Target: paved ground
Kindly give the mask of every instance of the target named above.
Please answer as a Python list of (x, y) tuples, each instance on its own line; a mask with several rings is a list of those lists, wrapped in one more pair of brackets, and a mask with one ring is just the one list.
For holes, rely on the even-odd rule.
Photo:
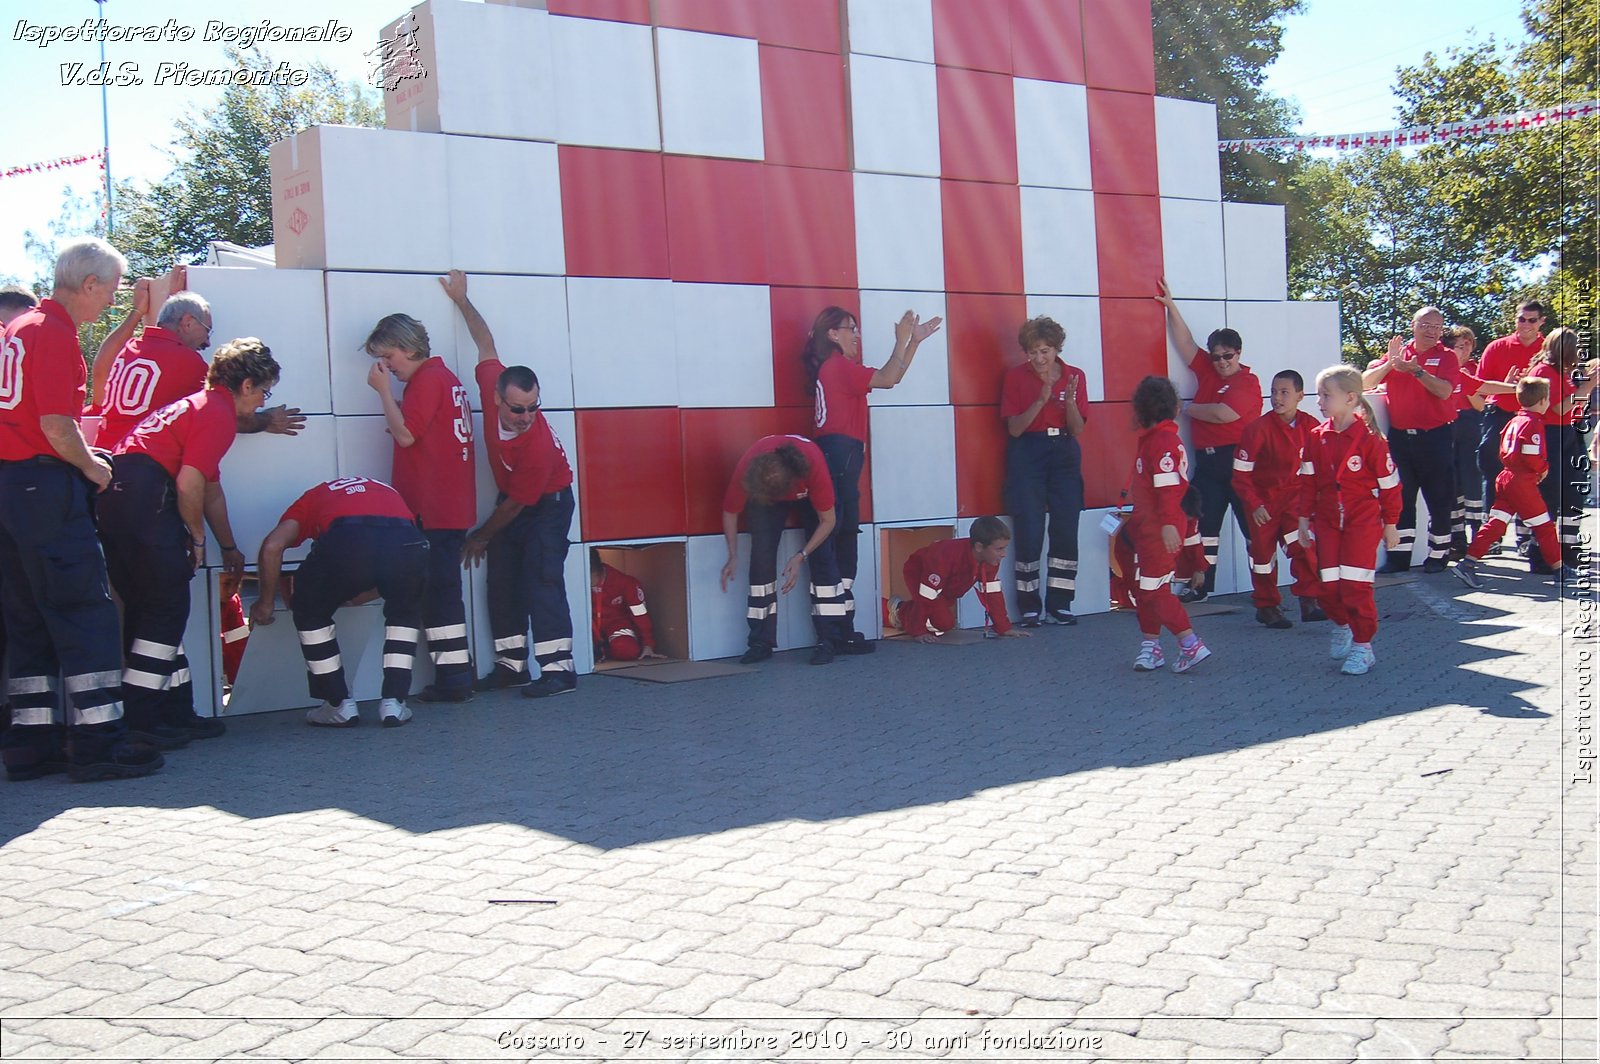
[(239, 720), (226, 738), (171, 755), (167, 771), (145, 781), (73, 786), (55, 779), (3, 786), (0, 833), (0, 1055), (8, 1059), (511, 1059), (710, 1060), (1595, 1059), (1595, 785), (1574, 781), (1592, 742), (1593, 640), (1573, 637), (1595, 599), (1565, 599), (1500, 563), (1477, 594), (1442, 576), (1381, 590), (1380, 669), (1368, 678), (1340, 678), (1326, 655), (1326, 625), (1269, 633), (1243, 612), (1197, 622), (1218, 655), (1190, 676), (1133, 674), (1133, 620), (1117, 614), (1021, 639), (954, 648), (896, 646), (817, 670), (786, 654), (751, 675), (665, 687), (597, 676), (550, 705), (504, 696), (420, 713), (408, 729), (314, 732), (293, 713)]

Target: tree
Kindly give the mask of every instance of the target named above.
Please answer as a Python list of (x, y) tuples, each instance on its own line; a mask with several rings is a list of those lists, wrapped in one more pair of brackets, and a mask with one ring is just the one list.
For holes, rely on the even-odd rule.
[[(1229, 3), (1201, 5), (1189, 0), (1152, 0), (1157, 90), (1160, 95), (1213, 102), (1217, 106), (1219, 135), (1223, 139), (1270, 137), (1291, 134), (1300, 119), (1296, 107), (1262, 88), (1266, 69), (1282, 51), (1283, 19), (1304, 9), (1303, 0), (1233, 0)], [(1304, 164), (1298, 156), (1277, 156), (1266, 153), (1230, 153), (1221, 158), (1224, 199), (1240, 202), (1289, 203), (1288, 181)]]
[(272, 242), (269, 150), (271, 144), (318, 124), (382, 125), (382, 108), (376, 92), (355, 82), (341, 82), (334, 72), (320, 63), (308, 67), (308, 83), (297, 87), (274, 83), (266, 77), (277, 64), (262, 50), (243, 52), (230, 49), (226, 55), (239, 69), (259, 74), (264, 84), (229, 84), (216, 105), (178, 120), (173, 154), (174, 168), (167, 177), (148, 187), (121, 184), (116, 204), (117, 244), (130, 258), (130, 272), (143, 276), (162, 272), (176, 264), (198, 262), (213, 239), (257, 246)]

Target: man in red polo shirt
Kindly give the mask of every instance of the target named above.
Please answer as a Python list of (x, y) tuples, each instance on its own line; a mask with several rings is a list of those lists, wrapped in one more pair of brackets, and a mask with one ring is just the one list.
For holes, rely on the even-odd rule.
[[(1546, 320), (1546, 310), (1539, 301), (1525, 301), (1518, 306), (1513, 333), (1490, 342), (1480, 358), (1477, 376), (1481, 379), (1499, 381), (1514, 385), (1527, 371), (1530, 364), (1543, 348), (1542, 329)], [(1503, 467), (1500, 458), (1501, 438), (1505, 428), (1521, 409), (1512, 393), (1490, 396), (1485, 408), (1478, 454), (1479, 467), (1484, 476), (1485, 508), (1491, 507), (1495, 497), (1495, 480)]]
[(1456, 413), (1460, 373), (1455, 352), (1440, 342), (1445, 327), (1442, 312), (1431, 306), (1418, 310), (1412, 319), (1413, 339), (1408, 343), (1398, 336), (1391, 339), (1386, 352), (1363, 372), (1363, 385), (1368, 391), (1384, 385), (1388, 398), (1390, 452), (1401, 477), (1402, 508), (1398, 524), (1400, 539), (1396, 550), (1389, 552), (1380, 573), (1402, 573), (1409, 569), (1416, 532), (1416, 497), (1420, 488), (1429, 511), (1428, 551), (1423, 568), (1424, 573), (1447, 572), (1456, 491), (1452, 431)]
[[(464, 538), (463, 563), (474, 565), (488, 557), (487, 593), (496, 664), (475, 686), (482, 691), (522, 686), (524, 697), (539, 698), (569, 693), (576, 688), (571, 615), (564, 582), (564, 566), (574, 510), (573, 474), (562, 445), (541, 411), (539, 379), (530, 367), (502, 365), (488, 324), (468, 298), (466, 275), (454, 272), (444, 287), (465, 321), (479, 353), (475, 375), (485, 416), (485, 445), (499, 494), (489, 518)], [(530, 624), (539, 677), (532, 680), (528, 669)]]
[(1229, 507), (1246, 544), (1251, 536), (1246, 505), (1233, 488), (1234, 454), (1246, 427), (1263, 413), (1263, 390), (1255, 374), (1242, 363), (1242, 337), (1232, 328), (1215, 329), (1208, 337), (1206, 349), (1199, 348), (1162, 277), (1157, 299), (1165, 309), (1169, 335), (1179, 351), (1194, 351), (1189, 366), (1197, 381), (1195, 396), (1183, 407), (1190, 420), (1191, 441), (1196, 455), (1191, 482), (1201, 498), (1200, 533), (1208, 567), (1201, 589), (1181, 588), (1176, 595), (1182, 601), (1199, 602), (1214, 590), (1221, 529)]
[[(164, 760), (153, 746), (127, 742), (120, 695), (121, 657), (118, 616), (108, 591), (106, 567), (91, 513), (91, 499), (111, 482), (110, 460), (89, 450), (80, 430), (87, 374), (76, 331), (81, 323), (94, 321), (111, 305), (126, 265), (122, 255), (102, 240), (85, 238), (68, 243), (57, 259), (52, 297), (13, 320), (0, 339), (0, 570), (7, 632), (11, 723), (0, 746), (9, 779), (29, 779), (64, 770), (78, 781), (136, 777), (158, 771)], [(58, 689), (63, 686), (71, 706), (67, 730), (60, 727)]]

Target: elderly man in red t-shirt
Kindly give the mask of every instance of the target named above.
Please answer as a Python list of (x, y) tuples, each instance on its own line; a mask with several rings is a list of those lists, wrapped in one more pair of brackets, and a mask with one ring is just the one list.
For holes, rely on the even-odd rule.
[(1249, 509), (1233, 488), (1233, 467), (1235, 452), (1246, 427), (1263, 412), (1263, 390), (1256, 375), (1242, 363), (1242, 337), (1232, 328), (1215, 329), (1208, 337), (1206, 349), (1200, 349), (1178, 309), (1164, 278), (1160, 279), (1158, 301), (1163, 305), (1170, 337), (1179, 351), (1193, 352), (1189, 365), (1197, 380), (1196, 394), (1183, 408), (1190, 419), (1191, 440), (1195, 452), (1192, 484), (1201, 498), (1200, 533), (1207, 566), (1202, 589), (1186, 587), (1176, 593), (1180, 601), (1201, 601), (1214, 590), (1221, 529), (1229, 507), (1245, 541), (1250, 539)]

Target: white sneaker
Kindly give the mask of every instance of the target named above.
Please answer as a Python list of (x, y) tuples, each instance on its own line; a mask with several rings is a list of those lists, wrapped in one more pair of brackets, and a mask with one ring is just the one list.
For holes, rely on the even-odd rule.
[(1351, 628), (1347, 626), (1334, 625), (1331, 632), (1329, 654), (1332, 660), (1343, 660), (1349, 656), (1354, 642)]
[(1353, 647), (1341, 667), (1341, 673), (1348, 675), (1363, 675), (1369, 672), (1376, 662), (1375, 654), (1371, 647)]
[(385, 698), (380, 701), (380, 721), (383, 727), (399, 727), (409, 722), (412, 718), (412, 713), (403, 701), (392, 698)]
[(1160, 670), (1164, 665), (1165, 661), (1163, 651), (1159, 644), (1153, 643), (1144, 643), (1134, 663), (1135, 671), (1147, 672)]
[(348, 698), (336, 705), (329, 702), (308, 711), (306, 715), (307, 723), (318, 727), (341, 728), (356, 727), (360, 722), (359, 711), (355, 700)]

